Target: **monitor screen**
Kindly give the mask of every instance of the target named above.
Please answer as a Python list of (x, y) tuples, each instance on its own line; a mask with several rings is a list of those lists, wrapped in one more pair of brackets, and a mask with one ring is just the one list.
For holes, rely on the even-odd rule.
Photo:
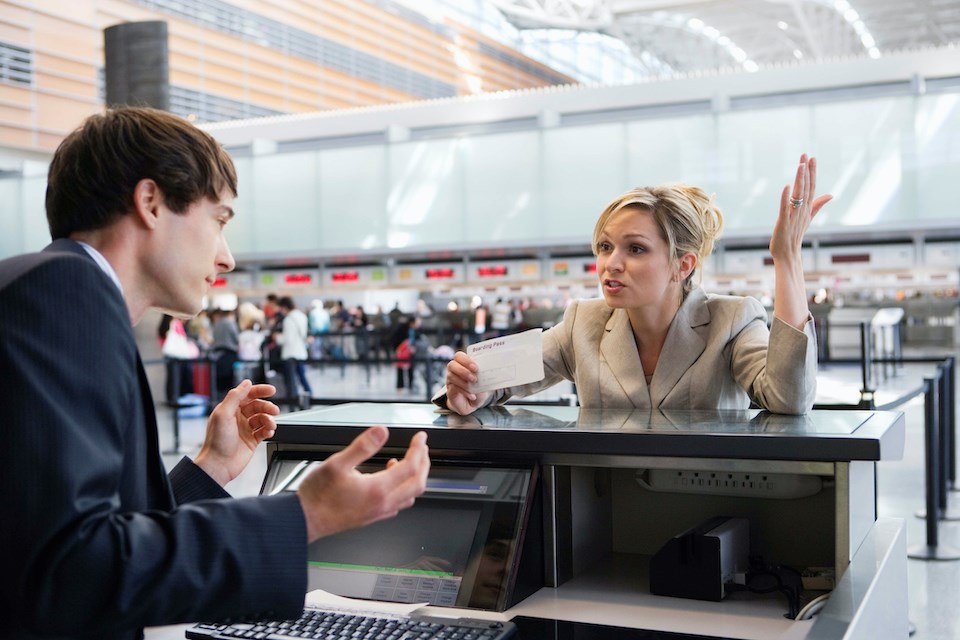
[[(391, 518), (357, 529), (319, 539), (308, 547), (309, 589), (322, 589), (341, 596), (399, 602), (502, 611), (509, 605), (510, 593), (515, 581), (536, 479), (536, 465), (433, 459), (425, 493), (410, 508)], [(322, 459), (304, 457), (303, 452), (279, 452), (271, 462), (262, 491), (267, 494), (296, 490), (302, 480)], [(386, 461), (372, 460), (358, 468), (365, 473), (382, 469)]]

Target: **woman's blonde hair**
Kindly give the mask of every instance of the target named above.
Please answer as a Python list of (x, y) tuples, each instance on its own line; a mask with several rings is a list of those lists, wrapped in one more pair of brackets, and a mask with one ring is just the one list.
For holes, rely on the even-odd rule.
[[(723, 215), (710, 196), (698, 187), (681, 184), (668, 184), (655, 187), (636, 187), (614, 199), (599, 216), (593, 232), (592, 249), (597, 255), (600, 236), (612, 216), (625, 209), (635, 209), (651, 212), (662, 237), (668, 245), (668, 253), (678, 259), (689, 252), (697, 256), (697, 267), (713, 251), (714, 243), (721, 233), (723, 225)], [(693, 287), (693, 276), (699, 271), (695, 268), (683, 282), (683, 292), (685, 296)]]

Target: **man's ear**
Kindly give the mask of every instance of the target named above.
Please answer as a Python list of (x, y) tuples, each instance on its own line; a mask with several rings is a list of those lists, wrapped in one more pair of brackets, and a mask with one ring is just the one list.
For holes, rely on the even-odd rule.
[(135, 185), (133, 195), (134, 213), (138, 221), (149, 229), (155, 228), (158, 222), (160, 211), (160, 207), (163, 202), (162, 194), (157, 184), (151, 179), (142, 179)]

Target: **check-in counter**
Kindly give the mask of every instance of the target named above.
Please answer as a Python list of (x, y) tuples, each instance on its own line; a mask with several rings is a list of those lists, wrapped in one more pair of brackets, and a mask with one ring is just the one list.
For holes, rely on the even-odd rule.
[[(468, 417), (439, 412), (431, 405), (354, 403), (278, 416), (278, 431), (268, 446), (268, 456), (328, 453), (341, 449), (368, 425), (383, 424), (391, 429), (386, 454), (401, 455), (414, 431), (426, 430), (432, 459), (451, 461), (535, 461), (539, 469), (537, 522), (529, 524), (538, 548), (536, 574), (543, 584), (502, 611), (470, 613), (508, 619), (523, 616), (726, 638), (906, 638), (908, 633), (905, 534), (902, 520), (876, 517), (875, 461), (897, 459), (903, 454), (904, 418), (900, 412), (814, 411), (802, 416), (784, 416), (761, 411), (618, 411), (515, 405), (483, 409)], [(832, 568), (837, 582), (830, 599), (814, 619), (799, 622), (785, 618), (786, 603), (779, 593), (733, 592), (718, 602), (651, 595), (649, 573), (650, 557), (674, 536), (718, 515), (748, 520), (751, 555), (771, 564), (797, 568)]]

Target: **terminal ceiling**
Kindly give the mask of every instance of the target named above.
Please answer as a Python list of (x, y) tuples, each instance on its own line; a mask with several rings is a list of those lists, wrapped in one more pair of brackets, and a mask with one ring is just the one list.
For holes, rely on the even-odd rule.
[(518, 29), (563, 29), (601, 33), (623, 40), (651, 75), (667, 76), (741, 67), (749, 71), (770, 66), (868, 55), (875, 58), (891, 52), (960, 43), (960, 0), (489, 0)]

